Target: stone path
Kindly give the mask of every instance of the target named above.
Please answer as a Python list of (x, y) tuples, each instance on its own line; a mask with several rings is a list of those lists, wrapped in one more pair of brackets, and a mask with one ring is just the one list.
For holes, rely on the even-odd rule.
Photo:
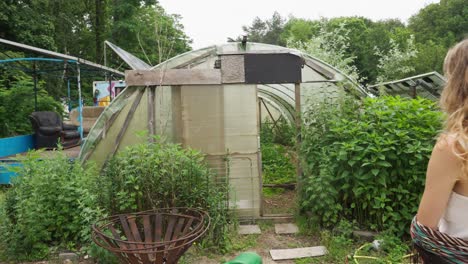
[[(316, 246), (314, 247), (293, 248), (279, 249), (273, 249), (269, 251), (270, 253), (271, 259), (264, 259), (262, 263), (266, 264), (282, 263), (286, 260), (291, 260), (301, 258), (318, 256), (322, 256), (328, 253), (324, 246)], [(277, 236), (286, 235), (290, 235), (297, 234), (299, 230), (296, 224), (290, 223), (286, 223), (282, 224), (275, 224), (275, 233)], [(261, 228), (257, 225), (240, 225), (238, 231), (240, 235), (261, 234)]]

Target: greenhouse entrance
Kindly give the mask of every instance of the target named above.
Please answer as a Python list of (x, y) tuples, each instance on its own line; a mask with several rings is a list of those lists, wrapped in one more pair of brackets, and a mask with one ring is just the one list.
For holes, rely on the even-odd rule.
[(258, 97), (258, 114), (260, 137), (260, 158), (261, 162), (262, 196), (262, 216), (267, 217), (289, 217), (293, 215), (296, 207), (297, 164), (298, 156), (295, 145), (296, 129), (282, 114), (263, 98)]

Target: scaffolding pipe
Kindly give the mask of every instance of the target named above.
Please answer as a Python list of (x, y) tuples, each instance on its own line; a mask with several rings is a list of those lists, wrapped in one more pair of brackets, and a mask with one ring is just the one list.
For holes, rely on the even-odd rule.
[(71, 98), (70, 82), (70, 80), (67, 76), (67, 88), (68, 104), (68, 112), (70, 113), (72, 109)]
[(77, 60), (76, 64), (77, 66), (77, 80), (79, 103), (78, 102), (79, 121), (80, 125), (79, 127), (80, 139), (83, 140), (83, 126), (82, 107), (82, 98), (81, 87), (80, 68), (80, 64)]
[(33, 72), (34, 88), (34, 108), (35, 110), (33, 111), (37, 111), (37, 75), (36, 68), (36, 64), (34, 61), (33, 66)]

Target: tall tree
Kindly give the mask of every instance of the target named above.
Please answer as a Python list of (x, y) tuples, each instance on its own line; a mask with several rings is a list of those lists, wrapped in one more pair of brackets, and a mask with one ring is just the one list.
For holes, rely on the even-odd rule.
[[(257, 17), (253, 20), (252, 25), (248, 26), (243, 26), (242, 28), (245, 34), (250, 42), (255, 42), (271, 44), (278, 45), (286, 45), (285, 41), (280, 37), (284, 29), (285, 24), (285, 20), (278, 12), (274, 12), (271, 18), (264, 21)], [(239, 41), (242, 37), (237, 37), (235, 40)]]
[(416, 40), (421, 43), (431, 40), (443, 44), (448, 47), (468, 36), (468, 4), (466, 0), (441, 0), (440, 3), (434, 3), (429, 5), (422, 9), (415, 15), (410, 18), (408, 26), (415, 34)]

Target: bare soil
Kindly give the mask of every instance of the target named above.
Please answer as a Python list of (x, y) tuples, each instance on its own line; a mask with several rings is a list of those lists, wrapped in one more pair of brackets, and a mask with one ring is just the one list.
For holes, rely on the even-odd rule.
[(269, 252), (272, 249), (282, 249), (317, 246), (319, 245), (319, 238), (315, 237), (300, 235), (279, 235), (275, 234), (273, 225), (265, 226), (260, 224), (262, 231), (261, 235), (238, 236), (236, 239), (240, 240), (245, 239), (251, 239), (251, 236), (256, 236), (256, 240), (254, 246), (230, 254), (224, 255), (210, 254), (210, 252), (198, 252), (195, 249), (187, 251), (185, 259), (186, 263), (201, 264), (216, 264), (225, 262), (233, 259), (241, 253), (246, 252), (255, 252), (261, 256), (264, 264), (270, 264), (274, 263), (283, 264), (294, 264), (294, 260), (273, 261)]
[(290, 190), (284, 189), (283, 193), (270, 195), (268, 196), (264, 195), (263, 204), (264, 215), (273, 214), (293, 214), (296, 207), (296, 190)]

